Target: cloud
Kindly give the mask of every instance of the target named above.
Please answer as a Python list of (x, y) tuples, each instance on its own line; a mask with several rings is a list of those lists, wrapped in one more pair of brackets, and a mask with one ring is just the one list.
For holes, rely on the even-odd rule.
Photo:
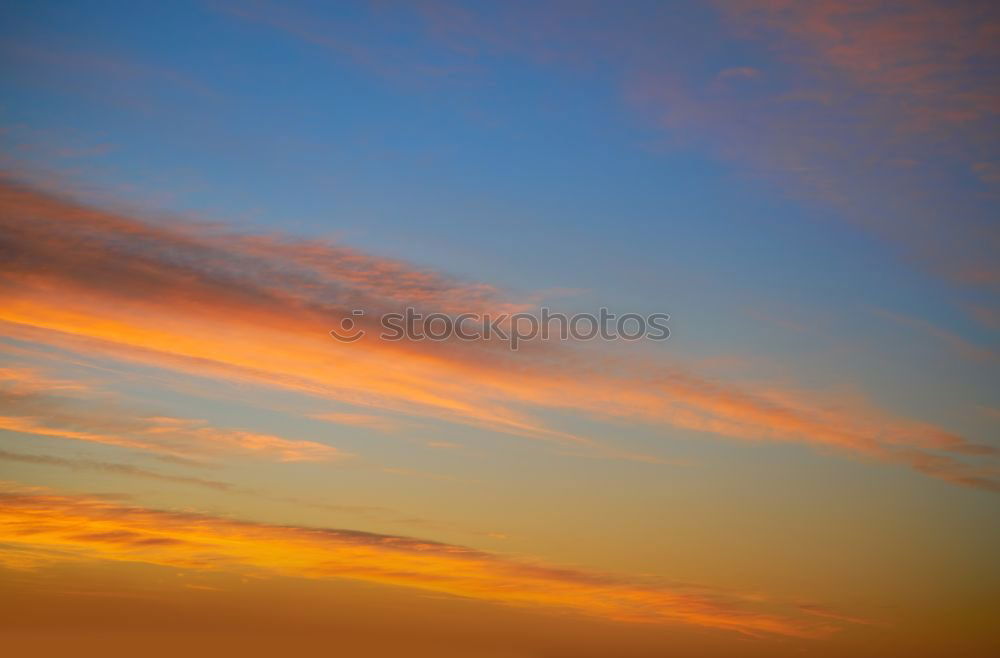
[[(157, 111), (166, 90), (183, 92), (195, 98), (213, 100), (217, 98), (216, 92), (180, 71), (148, 65), (125, 53), (104, 52), (67, 44), (65, 40), (40, 43), (36, 37), (32, 39), (8, 38), (0, 47), (8, 74), (22, 79), (30, 85), (53, 89), (60, 93), (72, 93), (101, 103), (147, 113)], [(81, 155), (78, 149), (70, 149), (60, 157)], [(92, 147), (84, 150), (84, 154), (93, 151)]]
[(321, 420), (337, 424), (342, 424), (373, 429), (385, 432), (390, 432), (399, 428), (400, 424), (392, 419), (377, 415), (370, 414), (339, 412), (327, 412), (323, 413), (311, 414), (308, 416), (314, 419)]
[(987, 306), (973, 305), (968, 308), (969, 313), (978, 323), (987, 328), (994, 330), (1000, 329), (1000, 312), (993, 308)]
[[(543, 410), (563, 410), (596, 420), (682, 428), (737, 439), (803, 443), (903, 465), (954, 483), (978, 486), (986, 466), (961, 460), (994, 458), (995, 450), (926, 423), (893, 416), (862, 400), (819, 400), (801, 392), (757, 385), (751, 392), (662, 362), (589, 357), (569, 343), (530, 344), (514, 353), (498, 342), (379, 341), (376, 316), (401, 306), (409, 295), (420, 310), (478, 311), (519, 306), (491, 287), (464, 283), (336, 245), (271, 236), (246, 236), (207, 225), (167, 225), (85, 206), (9, 182), (0, 187), (0, 247), (12, 256), (0, 263), (0, 325), (6, 335), (85, 353), (135, 361), (186, 373), (282, 388), (365, 408), (434, 418), (549, 442), (565, 453), (663, 463), (661, 458), (636, 453), (547, 424), (538, 415)], [(38, 433), (62, 431), (70, 438), (193, 450), (196, 446), (270, 455), (287, 460), (337, 457), (334, 448), (239, 430), (220, 430), (179, 419), (146, 417), (126, 432), (96, 432), (77, 416), (64, 418), (40, 413), (7, 414), (9, 427)], [(371, 336), (350, 345), (332, 340), (327, 331), (356, 308), (366, 309)], [(916, 455), (934, 451), (934, 468), (917, 467)]]
[(11, 393), (23, 396), (45, 392), (52, 394), (79, 394), (83, 392), (90, 392), (94, 390), (88, 383), (76, 380), (55, 379), (47, 376), (38, 369), (30, 367), (0, 367), (0, 383)]
[(233, 485), (225, 482), (194, 477), (167, 474), (127, 464), (83, 459), (68, 459), (59, 457), (11, 452), (4, 450), (0, 450), (0, 460), (31, 464), (89, 470), (99, 472), (136, 477), (174, 483), (193, 485), (221, 491), (228, 491), (233, 489)]
[(767, 44), (778, 85), (755, 95), (722, 97), (700, 91), (695, 80), (672, 87), (661, 101), (683, 94), (691, 114), (683, 118), (682, 127), (701, 122), (698, 113), (723, 132), (720, 150), (754, 167), (768, 169), (834, 203), (848, 219), (905, 248), (908, 257), (965, 284), (996, 287), (999, 279), (994, 256), (1000, 244), (1000, 235), (991, 219), (994, 202), (989, 186), (995, 184), (991, 162), (999, 143), (995, 125), (1000, 108), (1000, 96), (996, 92), (996, 68), (1000, 58), (1000, 16), (995, 3), (924, 0), (864, 0), (848, 3), (831, 0), (801, 3), (778, 0), (741, 0), (715, 3), (735, 33), (760, 46)]
[(752, 67), (742, 66), (740, 67), (735, 67), (727, 68), (719, 72), (716, 76), (717, 80), (740, 79), (755, 78), (760, 76), (760, 71)]
[(305, 507), (338, 514), (345, 514), (371, 521), (421, 528), (425, 531), (448, 532), (504, 540), (507, 536), (502, 533), (471, 528), (461, 524), (418, 517), (398, 510), (381, 506), (339, 504), (296, 497), (283, 496), (237, 486), (228, 482), (197, 477), (169, 474), (129, 464), (78, 458), (70, 458), (14, 452), (0, 449), (0, 460), (18, 463), (65, 468), (148, 479), (163, 482), (196, 486), (246, 496), (251, 496), (301, 508)]
[[(776, 48), (814, 54), (813, 66), (829, 66), (879, 95), (910, 99), (910, 105), (903, 111), (917, 117), (943, 122), (960, 122), (993, 115), (996, 111), (996, 96), (983, 86), (988, 57), (1000, 54), (995, 38), (1000, 32), (1000, 22), (992, 2), (949, 3), (930, 0), (883, 1), (873, 0), (845, 3), (829, 0), (801, 3), (778, 0), (737, 0), (722, 4), (723, 10), (750, 30), (767, 32), (790, 41), (776, 44)], [(934, 127), (921, 122), (923, 128)]]
[(0, 430), (110, 445), (183, 459), (195, 459), (227, 455), (247, 456), (286, 462), (338, 460), (350, 456), (332, 446), (312, 441), (290, 439), (246, 430), (214, 427), (203, 420), (146, 414), (124, 407), (110, 399), (101, 400), (101, 392), (90, 384), (47, 378), (36, 369), (0, 368)]
[(995, 128), (1000, 105), (995, 76), (1000, 64), (1000, 10), (989, 0), (863, 0), (855, 1), (722, 0), (702, 6), (654, 4), (630, 13), (599, 3), (512, 3), (481, 8), (448, 2), (420, 3), (414, 10), (425, 23), (427, 40), (475, 63), (484, 56), (524, 59), (548, 72), (577, 74), (583, 68), (616, 81), (627, 101), (660, 132), (667, 146), (693, 147), (737, 164), (745, 176), (796, 197), (833, 207), (838, 217), (880, 239), (905, 260), (955, 282), (995, 290), (1000, 283), (995, 255), (1000, 249), (1000, 233), (995, 224), (996, 158), (1000, 135)]
[(678, 623), (761, 636), (822, 637), (834, 631), (841, 622), (816, 620), (796, 607), (756, 595), (742, 595), (689, 586), (668, 585), (648, 579), (635, 579), (508, 558), (470, 548), (420, 539), (347, 530), (255, 523), (184, 511), (168, 511), (126, 506), (95, 497), (64, 495), (36, 489), (25, 490), (7, 486), (0, 493), (0, 539), (14, 557), (10, 566), (31, 566), (53, 560), (93, 559), (138, 562), (191, 570), (214, 570), (317, 579), (350, 579), (416, 589), (523, 607), (553, 609), (629, 623), (662, 624)]
[(984, 415), (994, 420), (1000, 420), (1000, 409), (984, 406), (978, 406), (977, 410)]
[(914, 328), (926, 334), (939, 341), (959, 356), (971, 362), (986, 365), (1000, 360), (1000, 355), (989, 349), (972, 343), (959, 335), (947, 330), (943, 329), (923, 320), (876, 308), (876, 314), (899, 324)]
[(1000, 165), (994, 162), (978, 162), (973, 164), (971, 168), (973, 173), (982, 181), (989, 184), (1000, 184)]

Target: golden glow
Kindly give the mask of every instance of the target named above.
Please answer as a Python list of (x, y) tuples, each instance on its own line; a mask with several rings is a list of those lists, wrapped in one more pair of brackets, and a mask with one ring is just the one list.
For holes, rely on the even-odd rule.
[(836, 627), (807, 614), (755, 596), (739, 596), (718, 592), (678, 589), (611, 576), (510, 559), (463, 547), (410, 538), (360, 532), (259, 524), (190, 513), (128, 507), (101, 499), (8, 489), (2, 496), (0, 511), (0, 542), (20, 548), (5, 559), (7, 566), (35, 566), (38, 562), (98, 558), (104, 560), (140, 562), (187, 569), (231, 571), (256, 574), (269, 573), (315, 579), (354, 579), (517, 605), (552, 607), (613, 620), (640, 623), (679, 622), (746, 633), (812, 637), (824, 636)]

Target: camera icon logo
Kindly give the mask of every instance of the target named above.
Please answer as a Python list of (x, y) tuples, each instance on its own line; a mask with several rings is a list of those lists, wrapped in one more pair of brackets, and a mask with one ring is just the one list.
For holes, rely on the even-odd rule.
[[(339, 341), (347, 343), (352, 343), (363, 337), (367, 333), (362, 329), (356, 328), (356, 321), (351, 317), (344, 317), (340, 323), (340, 330), (336, 329), (331, 329), (329, 333), (333, 337)], [(351, 312), (351, 316), (360, 317), (365, 314), (365, 310), (356, 309)]]

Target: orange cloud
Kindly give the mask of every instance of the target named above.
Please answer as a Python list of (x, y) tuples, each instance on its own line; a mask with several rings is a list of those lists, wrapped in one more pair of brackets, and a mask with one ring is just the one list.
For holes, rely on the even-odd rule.
[[(836, 448), (908, 467), (956, 483), (996, 489), (992, 467), (958, 460), (993, 458), (995, 450), (930, 425), (894, 417), (860, 401), (819, 401), (795, 392), (757, 388), (753, 393), (663, 364), (604, 360), (593, 364), (569, 344), (528, 345), (515, 354), (496, 342), (387, 342), (378, 339), (374, 315), (400, 306), (401, 289), (395, 285), (405, 268), (334, 246), (276, 238), (224, 234), (218, 227), (168, 226), (87, 207), (13, 184), (0, 185), (0, 226), (15, 258), (3, 262), (0, 271), (5, 282), (0, 315), (6, 334), (90, 354), (102, 354), (196, 374), (259, 383), (366, 407), (442, 419), (560, 444), (563, 450), (594, 456), (659, 461), (549, 426), (538, 418), (538, 409), (563, 409), (594, 418), (685, 428), (733, 438), (797, 442)], [(207, 446), (271, 454), (287, 460), (337, 456), (332, 448), (239, 431), (219, 431), (152, 417), (130, 435), (109, 434), (108, 440), (146, 441), (162, 435), (175, 437), (170, 445)], [(512, 304), (497, 295), (482, 297), (483, 286), (468, 286), (428, 274), (413, 275), (404, 289), (425, 310), (446, 297), (451, 310), (466, 302), (475, 311), (491, 303), (505, 309)], [(348, 345), (331, 339), (327, 331), (354, 308), (366, 308), (372, 337)], [(11, 414), (10, 426), (55, 432), (53, 426)]]
[(37, 369), (5, 368), (0, 371), (0, 430), (103, 444), (183, 458), (199, 458), (223, 455), (239, 455), (274, 459), (278, 461), (329, 461), (349, 456), (332, 446), (311, 441), (291, 439), (239, 429), (216, 428), (201, 420), (141, 414), (106, 401), (104, 405), (95, 404), (99, 391), (90, 385), (44, 377)]
[(12, 452), (0, 449), (0, 460), (9, 462), (90, 471), (200, 487), (264, 499), (301, 508), (305, 507), (340, 514), (345, 514), (368, 520), (420, 528), (424, 531), (433, 531), (457, 533), (494, 539), (507, 539), (503, 533), (482, 530), (455, 523), (424, 518), (398, 510), (380, 506), (332, 503), (297, 497), (276, 495), (266, 492), (240, 487), (228, 482), (205, 478), (172, 474), (124, 463), (112, 462), (80, 458), (64, 458), (55, 456)]
[(93, 391), (92, 387), (82, 381), (57, 379), (45, 376), (39, 369), (26, 367), (0, 367), (0, 385), (4, 386), (9, 394), (25, 395), (43, 392), (54, 393), (76, 393)]
[(92, 559), (137, 562), (187, 569), (232, 571), (262, 575), (272, 574), (314, 579), (350, 579), (417, 589), (518, 606), (555, 609), (624, 622), (654, 624), (680, 623), (756, 635), (778, 635), (809, 638), (826, 636), (838, 627), (832, 621), (819, 622), (793, 605), (784, 605), (756, 594), (743, 596), (694, 587), (670, 586), (648, 580), (633, 579), (508, 558), (460, 546), (419, 539), (346, 530), (274, 525), (235, 520), (193, 513), (124, 506), (104, 499), (6, 487), (0, 494), (0, 556), (11, 566), (27, 567), (49, 561)]
[[(201, 425), (204, 421), (158, 417), (134, 420), (138, 423), (148, 421), (143, 428), (137, 429), (135, 438), (54, 426), (31, 417), (0, 416), (0, 430), (98, 443), (183, 457), (203, 456), (225, 454), (242, 454), (273, 458), (279, 461), (326, 461), (342, 458), (346, 455), (331, 446), (309, 441), (288, 440), (280, 437), (241, 430), (222, 429)], [(95, 417), (73, 419), (81, 423), (94, 422)]]

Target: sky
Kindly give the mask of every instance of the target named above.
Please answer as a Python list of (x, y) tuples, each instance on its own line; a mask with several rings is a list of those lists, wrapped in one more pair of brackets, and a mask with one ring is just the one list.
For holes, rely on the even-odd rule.
[[(264, 655), (334, 650), (342, 655), (514, 658), (1000, 656), (1000, 367), (1000, 129), (1000, 10), (988, 1), (837, 0), (402, 2), (42, 2), (0, 2), (0, 631), (6, 645), (35, 656)], [(495, 318), (508, 333), (544, 308), (564, 314), (668, 315), (669, 338), (526, 336), (516, 348), (501, 335), (391, 340), (379, 331), (393, 312)], [(330, 332), (365, 332), (357, 341)]]

